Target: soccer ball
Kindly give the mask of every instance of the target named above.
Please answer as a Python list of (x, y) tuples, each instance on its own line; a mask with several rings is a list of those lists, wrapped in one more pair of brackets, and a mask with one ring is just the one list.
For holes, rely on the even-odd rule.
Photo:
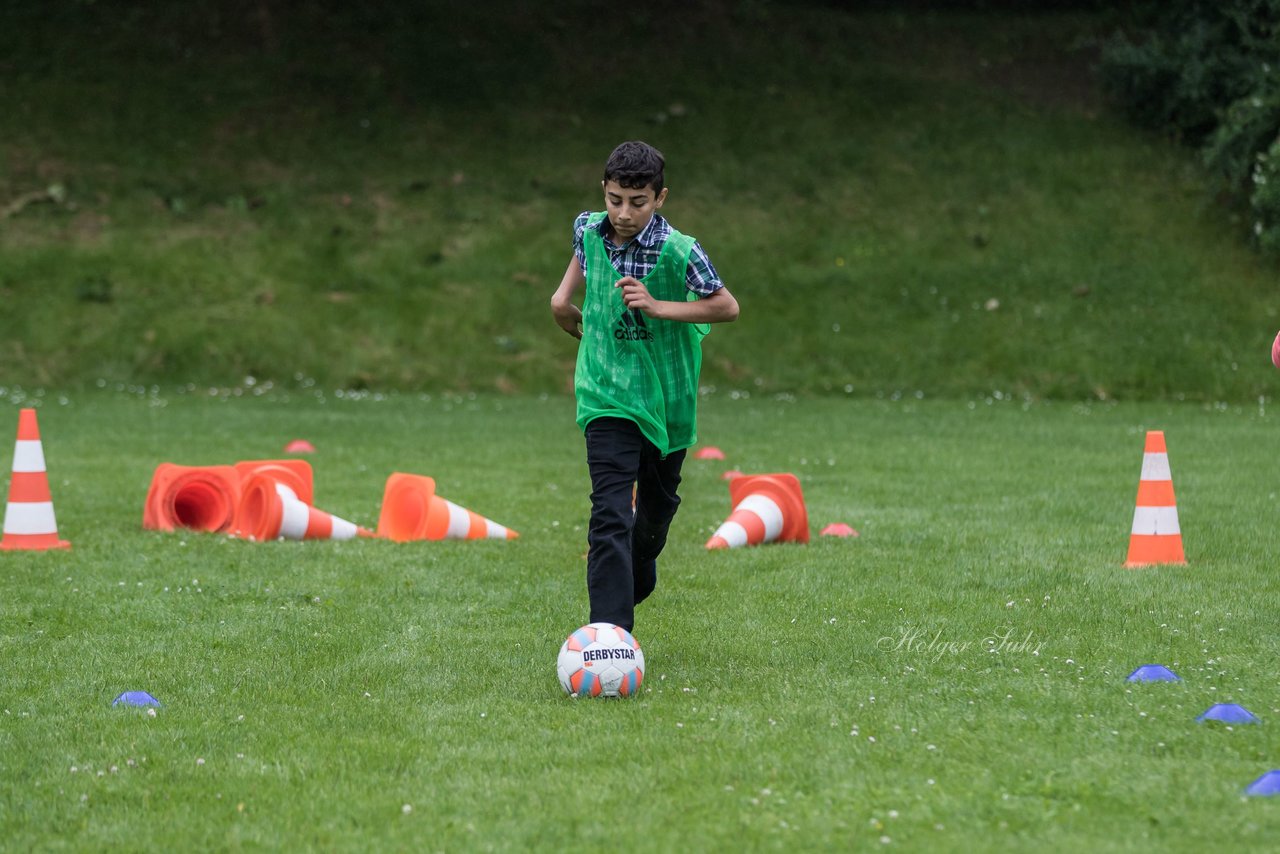
[(639, 644), (628, 631), (610, 623), (598, 622), (583, 626), (569, 636), (560, 649), (557, 666), (559, 680), (566, 693), (575, 696), (627, 697), (637, 693), (643, 680), (644, 656)]

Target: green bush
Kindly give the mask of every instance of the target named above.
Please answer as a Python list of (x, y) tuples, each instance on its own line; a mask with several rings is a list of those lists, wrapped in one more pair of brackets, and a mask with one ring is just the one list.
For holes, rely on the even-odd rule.
[(1221, 177), (1230, 194), (1251, 205), (1254, 234), (1263, 247), (1280, 246), (1280, 212), (1280, 198), (1265, 184), (1275, 158), (1267, 154), (1280, 134), (1280, 0), (1230, 0), (1218, 3), (1181, 0), (1143, 6), (1126, 29), (1112, 37), (1103, 49), (1099, 72), (1105, 93), (1135, 122), (1167, 133), (1201, 149), (1207, 167)]
[(1280, 137), (1278, 137), (1265, 152), (1258, 154), (1252, 176), (1253, 191), (1250, 197), (1250, 203), (1254, 215), (1253, 224), (1254, 233), (1260, 245), (1268, 251), (1280, 253)]

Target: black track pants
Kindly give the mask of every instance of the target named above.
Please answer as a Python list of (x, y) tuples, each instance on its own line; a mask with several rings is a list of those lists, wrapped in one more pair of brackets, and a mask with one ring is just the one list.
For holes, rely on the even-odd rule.
[[(686, 450), (674, 451), (663, 458), (632, 420), (606, 417), (591, 421), (585, 429), (587, 456), (592, 485), (592, 510), (588, 535), (587, 581), (591, 622), (610, 622), (631, 631), (634, 624), (634, 607), (654, 590), (656, 583), (656, 561), (666, 542), (668, 529), (680, 502), (677, 491)], [(632, 504), (632, 488), (636, 488), (634, 514)]]

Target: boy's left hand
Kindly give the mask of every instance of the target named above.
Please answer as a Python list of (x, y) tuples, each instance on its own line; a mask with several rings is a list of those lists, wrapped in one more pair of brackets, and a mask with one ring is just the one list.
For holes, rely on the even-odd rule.
[(621, 279), (615, 283), (615, 287), (621, 287), (624, 303), (628, 309), (637, 309), (647, 315), (652, 316), (657, 301), (653, 298), (644, 284), (635, 278), (629, 276)]

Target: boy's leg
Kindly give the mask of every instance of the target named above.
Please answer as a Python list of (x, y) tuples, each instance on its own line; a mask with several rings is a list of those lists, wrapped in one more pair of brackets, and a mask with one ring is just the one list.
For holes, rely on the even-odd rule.
[(646, 443), (635, 422), (617, 418), (598, 418), (589, 423), (585, 431), (588, 463), (592, 484), (592, 509), (588, 535), (587, 582), (590, 605), (590, 622), (612, 622), (630, 631), (633, 627), (635, 594), (631, 559), (632, 490), (637, 478), (642, 448)]
[(677, 489), (681, 480), (681, 471), (686, 451), (680, 450), (661, 457), (654, 446), (647, 442), (641, 456), (636, 503), (636, 514), (632, 531), (631, 554), (634, 583), (634, 600), (636, 604), (644, 600), (656, 587), (656, 560), (665, 546), (669, 527), (680, 502)]

